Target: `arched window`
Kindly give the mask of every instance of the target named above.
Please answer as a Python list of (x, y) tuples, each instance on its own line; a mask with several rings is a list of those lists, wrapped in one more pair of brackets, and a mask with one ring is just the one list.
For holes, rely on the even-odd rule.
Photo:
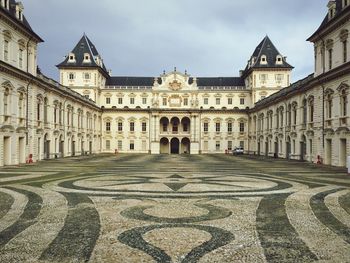
[(297, 105), (295, 102), (292, 106), (293, 123), (294, 126), (296, 126), (297, 122)]
[(9, 88), (5, 88), (4, 93), (3, 101), (4, 105), (4, 114), (5, 116), (9, 116), (10, 114), (10, 90)]
[(42, 105), (42, 99), (41, 97), (37, 97), (37, 121), (41, 121), (42, 115), (41, 117)]
[(23, 92), (19, 92), (18, 97), (19, 95), (18, 100), (18, 117), (20, 118), (24, 118), (24, 113), (25, 103), (24, 94)]
[(304, 126), (307, 122), (307, 101), (305, 98), (303, 101), (303, 124)]
[(314, 120), (314, 99), (315, 98), (311, 97), (309, 99), (309, 121), (311, 124)]
[(344, 88), (341, 92), (341, 116), (343, 116), (343, 117), (347, 116), (347, 112), (348, 102), (347, 94), (345, 89)]
[(288, 104), (288, 127), (291, 127), (292, 121), (292, 108), (291, 104)]
[(329, 93), (328, 95), (327, 93), (326, 100), (327, 116), (328, 119), (332, 118), (332, 114), (333, 102), (333, 97), (331, 93)]
[(48, 104), (48, 100), (46, 97), (44, 100), (44, 122), (47, 123), (48, 123), (48, 106), (49, 108)]

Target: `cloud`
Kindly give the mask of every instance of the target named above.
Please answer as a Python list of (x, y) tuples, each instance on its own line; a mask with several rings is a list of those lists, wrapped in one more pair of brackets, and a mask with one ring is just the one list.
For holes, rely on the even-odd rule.
[(320, 24), (326, 13), (327, 0), (292, 0), (266, 0), (262, 1), (252, 0), (239, 1), (225, 0), (109, 0), (90, 1), (82, 0), (69, 1), (41, 0), (24, 1), (25, 13), (35, 31), (46, 40), (39, 48), (39, 65), (44, 72), (57, 80), (58, 72), (54, 66), (63, 60), (64, 56), (70, 52), (85, 31), (94, 43), (103, 57), (107, 67), (112, 69), (114, 75), (157, 76), (164, 70), (169, 71), (176, 65), (181, 72), (187, 69), (190, 74), (197, 76), (237, 76), (240, 69), (244, 68), (253, 51), (267, 33), (281, 53), (288, 57), (288, 61), (295, 67), (293, 80), (299, 79), (313, 72), (313, 45), (304, 41)]

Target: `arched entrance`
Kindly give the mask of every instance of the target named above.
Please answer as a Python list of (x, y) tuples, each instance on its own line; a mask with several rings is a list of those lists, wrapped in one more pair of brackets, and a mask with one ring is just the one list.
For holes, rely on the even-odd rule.
[(59, 154), (61, 158), (64, 157), (64, 141), (63, 136), (62, 134), (59, 138)]
[(48, 134), (45, 134), (44, 139), (44, 159), (50, 159), (50, 140), (48, 140)]
[(183, 117), (185, 118), (182, 118), (181, 122), (182, 128), (182, 132), (185, 133), (189, 133), (190, 131), (190, 119), (187, 117)]
[(302, 135), (300, 143), (300, 160), (303, 160), (301, 161), (305, 160), (306, 154), (306, 139), (305, 135)]
[(190, 154), (190, 140), (187, 138), (183, 138), (181, 141), (181, 153), (184, 154)]
[(179, 130), (179, 125), (180, 121), (179, 118), (175, 117), (173, 117), (170, 122), (171, 122), (171, 126), (172, 132), (173, 134), (177, 134)]
[(291, 140), (289, 136), (288, 136), (286, 140), (286, 159), (290, 159), (291, 157)]
[(160, 154), (169, 154), (169, 142), (168, 138), (162, 138), (160, 141)]
[(180, 142), (178, 138), (173, 138), (171, 141), (171, 154), (179, 154), (180, 152)]
[(162, 117), (160, 120), (160, 127), (161, 133), (167, 133), (168, 131), (169, 119), (166, 117)]

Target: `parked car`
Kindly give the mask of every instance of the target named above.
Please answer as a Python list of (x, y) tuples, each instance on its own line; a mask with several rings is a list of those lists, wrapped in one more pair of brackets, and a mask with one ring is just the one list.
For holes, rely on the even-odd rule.
[(233, 155), (237, 155), (244, 154), (244, 149), (241, 147), (237, 147), (232, 151)]

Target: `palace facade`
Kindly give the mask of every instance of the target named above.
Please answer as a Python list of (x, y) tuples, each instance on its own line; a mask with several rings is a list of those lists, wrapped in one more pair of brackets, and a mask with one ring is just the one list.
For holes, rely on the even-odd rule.
[(85, 34), (61, 64), (56, 65), (60, 72), (60, 83), (46, 77), (37, 68), (37, 45), (43, 41), (32, 29), (23, 14), (23, 5), (13, 0), (1, 0), (0, 17), (0, 85), (0, 99), (3, 103), (0, 110), (0, 165), (13, 165), (45, 159), (106, 152), (166, 154), (200, 154), (223, 153), (241, 145), (247, 153), (317, 162), (322, 161), (328, 165), (345, 166), (346, 155), (350, 155), (349, 106), (349, 91), (350, 73), (348, 35), (350, 24), (350, 1), (343, 0), (329, 1), (329, 13), (320, 27), (309, 39), (315, 46), (315, 73), (291, 85), (290, 76), (293, 68), (267, 36), (258, 45), (250, 57), (246, 67), (237, 77), (195, 77), (185, 72), (179, 72), (176, 68), (171, 72), (164, 72), (158, 76), (146, 77), (111, 76), (95, 46)]

